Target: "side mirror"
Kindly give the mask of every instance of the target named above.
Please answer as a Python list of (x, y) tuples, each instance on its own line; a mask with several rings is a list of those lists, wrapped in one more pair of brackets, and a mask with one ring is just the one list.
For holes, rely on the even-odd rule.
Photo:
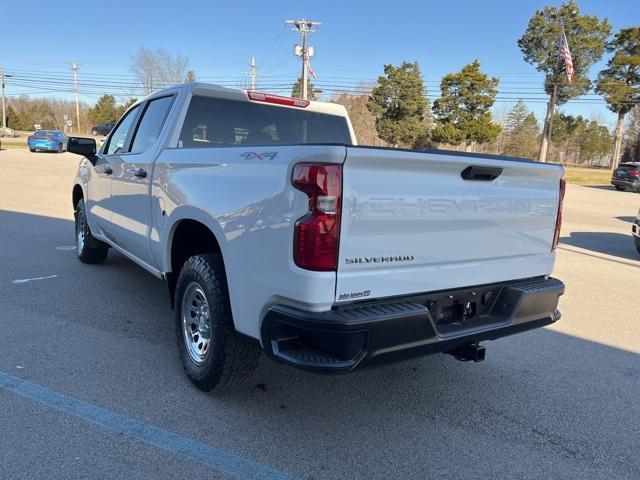
[(67, 150), (68, 152), (84, 156), (90, 160), (93, 164), (95, 162), (97, 149), (95, 139), (91, 138), (77, 137), (68, 137)]

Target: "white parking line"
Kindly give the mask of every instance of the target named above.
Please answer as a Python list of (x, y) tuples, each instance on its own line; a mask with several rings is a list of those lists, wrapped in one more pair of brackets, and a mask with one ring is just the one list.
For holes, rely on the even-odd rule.
[(52, 275), (48, 276), (38, 277), (23, 279), (19, 279), (13, 280), (13, 282), (11, 283), (18, 284), (22, 284), (33, 281), (43, 280), (48, 279), (55, 278), (59, 275), (55, 274), (57, 275)]
[(62, 245), (56, 247), (56, 250), (64, 251), (68, 251), (75, 250), (76, 248), (75, 246), (71, 245)]

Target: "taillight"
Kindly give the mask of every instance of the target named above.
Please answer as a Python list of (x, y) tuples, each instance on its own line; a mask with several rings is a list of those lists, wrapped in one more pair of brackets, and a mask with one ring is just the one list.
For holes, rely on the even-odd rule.
[(557, 215), (553, 242), (552, 246), (552, 250), (555, 250), (559, 242), (560, 238), (560, 234), (562, 222), (562, 218), (563, 202), (565, 194), (566, 186), (566, 182), (564, 179), (560, 179), (559, 192), (559, 199)]
[(631, 169), (629, 172), (630, 175), (634, 177), (638, 177), (639, 174), (637, 169)]
[(296, 98), (287, 97), (276, 95), (252, 91), (247, 92), (249, 99), (254, 101), (258, 101), (262, 102), (295, 107), (305, 108), (311, 103), (307, 100)]
[(342, 166), (335, 164), (299, 164), (294, 167), (292, 178), (293, 186), (307, 194), (309, 198), (309, 212), (295, 223), (294, 244), (294, 250), (293, 254), (296, 265), (305, 269), (317, 271), (333, 271), (337, 269), (341, 207), (342, 177)]

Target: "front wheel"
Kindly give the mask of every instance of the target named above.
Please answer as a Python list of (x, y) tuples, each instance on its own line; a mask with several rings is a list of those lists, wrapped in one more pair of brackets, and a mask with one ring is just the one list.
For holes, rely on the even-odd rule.
[(207, 254), (190, 257), (181, 269), (176, 285), (175, 296), (175, 322), (178, 350), (185, 372), (198, 388), (205, 391), (223, 387), (227, 384), (248, 377), (256, 367), (260, 354), (259, 350), (237, 334), (233, 323), (223, 262), (220, 255)]
[(83, 263), (92, 264), (102, 263), (106, 259), (108, 252), (108, 246), (104, 243), (94, 238), (91, 232), (87, 221), (84, 200), (80, 199), (77, 205), (75, 213), (76, 252), (78, 257)]
[(634, 238), (635, 244), (635, 246), (638, 253), (640, 254), (640, 237), (636, 237)]
[(624, 189), (624, 188), (617, 185), (614, 185), (615, 189), (618, 191), (623, 191)]

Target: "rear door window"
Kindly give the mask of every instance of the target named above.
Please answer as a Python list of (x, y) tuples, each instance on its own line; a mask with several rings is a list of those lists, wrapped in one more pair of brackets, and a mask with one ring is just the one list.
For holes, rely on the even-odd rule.
[(326, 143), (351, 144), (351, 139), (347, 123), (344, 117), (307, 111), (303, 109), (282, 107), (257, 103), (198, 96), (193, 96), (181, 132), (179, 146), (187, 148), (200, 147), (256, 146), (291, 144)]

